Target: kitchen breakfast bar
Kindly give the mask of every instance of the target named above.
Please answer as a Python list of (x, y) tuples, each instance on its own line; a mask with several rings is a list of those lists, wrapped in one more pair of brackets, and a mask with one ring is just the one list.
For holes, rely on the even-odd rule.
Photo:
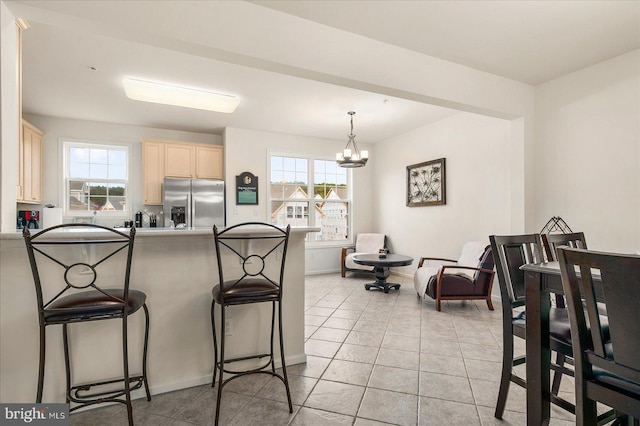
[[(152, 395), (212, 382), (213, 348), (210, 314), (212, 288), (217, 282), (217, 267), (212, 229), (184, 229), (178, 230), (137, 228), (131, 273), (131, 287), (146, 293), (150, 316), (148, 375)], [(35, 402), (38, 368), (38, 318), (33, 280), (21, 232), (0, 234), (0, 378), (0, 400), (7, 402)], [(110, 321), (99, 321), (70, 327), (74, 382), (80, 383), (106, 377), (119, 377), (122, 368), (119, 355), (121, 346), (120, 328)], [(284, 277), (283, 302), (283, 323), (286, 363), (290, 365), (306, 362), (304, 347), (304, 321), (305, 237), (308, 232), (316, 232), (317, 228), (299, 227), (291, 230)], [(253, 353), (269, 344), (270, 309), (266, 306), (235, 306), (227, 317), (227, 352), (230, 357)], [(43, 402), (65, 402), (65, 374), (61, 327), (48, 327), (47, 332), (47, 354)], [(143, 338), (143, 316), (136, 313), (129, 320), (129, 356), (132, 372), (139, 372)], [(83, 233), (73, 238), (100, 238), (97, 233)], [(139, 390), (133, 393), (134, 398), (141, 397), (145, 392)]]

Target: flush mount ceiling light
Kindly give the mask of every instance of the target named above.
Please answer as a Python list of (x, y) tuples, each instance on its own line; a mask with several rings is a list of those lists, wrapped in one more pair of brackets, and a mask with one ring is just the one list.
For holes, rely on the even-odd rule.
[(349, 168), (356, 168), (365, 166), (368, 160), (368, 151), (364, 150), (362, 152), (358, 149), (353, 132), (353, 115), (355, 115), (354, 111), (347, 112), (351, 117), (351, 131), (348, 137), (348, 141), (343, 151), (336, 154), (336, 162), (340, 167)]
[(135, 100), (177, 106), (211, 111), (225, 113), (230, 113), (234, 112), (239, 103), (239, 98), (231, 95), (227, 95), (213, 92), (154, 82), (130, 78), (123, 78), (123, 84), (127, 98)]

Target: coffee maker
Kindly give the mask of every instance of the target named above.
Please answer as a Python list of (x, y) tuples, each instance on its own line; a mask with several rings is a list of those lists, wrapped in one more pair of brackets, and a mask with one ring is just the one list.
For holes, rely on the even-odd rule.
[(40, 211), (35, 210), (31, 211), (20, 210), (19, 212), (18, 210), (17, 227), (19, 229), (27, 228), (32, 229), (39, 229)]

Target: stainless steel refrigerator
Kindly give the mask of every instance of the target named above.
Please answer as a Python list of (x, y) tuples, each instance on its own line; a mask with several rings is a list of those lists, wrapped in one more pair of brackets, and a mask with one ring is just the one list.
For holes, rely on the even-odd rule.
[(225, 226), (225, 196), (224, 181), (216, 180), (172, 178), (164, 178), (164, 185), (163, 201), (164, 223), (165, 227), (171, 227), (171, 220), (176, 227), (202, 227)]

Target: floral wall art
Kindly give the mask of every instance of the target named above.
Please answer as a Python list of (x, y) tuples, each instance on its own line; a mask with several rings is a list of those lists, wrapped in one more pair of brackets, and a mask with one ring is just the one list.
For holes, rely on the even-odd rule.
[(441, 158), (434, 160), (407, 166), (407, 206), (411, 207), (415, 206), (446, 205), (445, 188), (445, 158)]

